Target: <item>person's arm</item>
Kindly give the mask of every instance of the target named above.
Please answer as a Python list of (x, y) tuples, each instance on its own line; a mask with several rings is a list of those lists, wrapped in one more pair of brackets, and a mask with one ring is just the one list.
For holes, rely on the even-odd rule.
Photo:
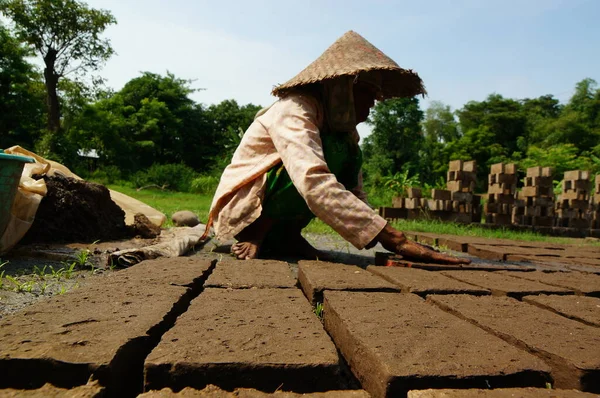
[(317, 125), (317, 108), (312, 99), (300, 96), (293, 96), (282, 100), (271, 109), (272, 115), (264, 120), (265, 126), (275, 146), (292, 181), (312, 212), (358, 249), (362, 249), (378, 235), (386, 224), (385, 220), (373, 212), (373, 210), (342, 185), (330, 171), (324, 157), (319, 129)]

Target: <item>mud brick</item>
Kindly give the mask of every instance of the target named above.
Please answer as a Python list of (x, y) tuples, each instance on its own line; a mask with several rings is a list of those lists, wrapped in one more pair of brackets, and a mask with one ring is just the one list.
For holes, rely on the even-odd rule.
[[(158, 390), (154, 390), (143, 393), (137, 396), (137, 398), (229, 398), (370, 398), (370, 396), (365, 390), (341, 390), (313, 393), (298, 393), (286, 391), (277, 391), (274, 393), (269, 393), (251, 388), (237, 388), (231, 392), (224, 390), (217, 386), (210, 384), (200, 390), (189, 387), (187, 387), (178, 392), (174, 392), (169, 387)], [(77, 398), (85, 398), (83, 397), (77, 396)], [(571, 396), (566, 396), (566, 398), (571, 398)]]
[(549, 167), (543, 167), (541, 176), (544, 177), (552, 177), (553, 175), (553, 168)]
[(561, 195), (561, 199), (557, 204), (558, 207), (563, 209), (567, 209), (588, 210), (589, 208), (589, 203), (587, 200), (575, 199), (567, 199), (562, 196)]
[(590, 183), (589, 180), (563, 180), (561, 183), (563, 191), (564, 192), (570, 191), (573, 190), (575, 191), (587, 193), (590, 187)]
[(417, 209), (421, 208), (421, 200), (418, 198), (405, 198), (404, 203), (404, 207), (407, 209)]
[(532, 167), (527, 169), (526, 172), (526, 176), (529, 177), (538, 177), (542, 176), (542, 167), (536, 166), (537, 167)]
[(512, 213), (511, 219), (512, 223), (518, 225), (527, 225), (525, 222), (524, 216), (522, 214), (518, 214), (514, 212)]
[(489, 213), (498, 213), (498, 208), (499, 210), (500, 205), (496, 203), (486, 203), (484, 206), (484, 211), (486, 214)]
[(498, 163), (496, 164), (492, 164), (490, 168), (490, 175), (505, 173), (504, 167), (504, 163)]
[(339, 388), (339, 359), (335, 347), (300, 290), (296, 289), (206, 289), (191, 304), (187, 311), (178, 318), (176, 325), (165, 333), (159, 343), (148, 356), (145, 363), (145, 390), (168, 387), (177, 390), (187, 387), (202, 389), (209, 383), (230, 388), (247, 387), (273, 391), (278, 388), (301, 392), (322, 391)]
[(575, 219), (569, 219), (568, 226), (569, 228), (584, 229), (589, 229), (590, 227), (590, 220), (581, 218), (577, 219), (573, 218)]
[(571, 388), (587, 391), (598, 392), (600, 387), (600, 334), (598, 328), (586, 325), (579, 322), (507, 297), (502, 297), (455, 295), (432, 295), (427, 299), (440, 307), (472, 322), (490, 332), (507, 340), (528, 351), (533, 352), (545, 358), (552, 368), (552, 374), (556, 388)]
[[(583, 179), (582, 176), (582, 171), (580, 170), (573, 170), (571, 171), (565, 171), (563, 179), (566, 180), (579, 180)], [(588, 178), (589, 180), (589, 175)]]
[(473, 215), (469, 213), (465, 213), (464, 212), (460, 213), (452, 213), (451, 220), (452, 221), (454, 222), (468, 224), (473, 223)]
[(600, 326), (600, 311), (597, 310), (600, 308), (600, 298), (594, 297), (568, 296), (555, 296), (542, 295), (538, 296), (527, 296), (523, 298), (523, 301), (536, 305), (542, 308), (551, 310), (568, 318), (576, 320), (592, 326)]
[(488, 193), (491, 194), (497, 195), (498, 194), (508, 195), (513, 194), (516, 190), (516, 185), (512, 184), (504, 183), (502, 184), (497, 184), (489, 185), (488, 188)]
[(405, 198), (398, 196), (397, 196), (392, 199), (392, 207), (397, 208), (404, 208), (404, 200)]
[(430, 294), (468, 294), (481, 295), (490, 294), (489, 290), (473, 286), (453, 279), (445, 276), (437, 272), (407, 267), (389, 267), (369, 266), (367, 270), (383, 278), (393, 284), (398, 286), (406, 293), (414, 293), (423, 296)]
[(406, 219), (408, 215), (407, 209), (403, 208), (402, 208), (379, 207), (378, 211), (380, 216), (385, 219)]
[(486, 223), (490, 224), (503, 225), (508, 225), (512, 224), (512, 222), (511, 215), (507, 214), (487, 214), (486, 219)]
[(439, 189), (432, 189), (431, 193), (432, 199), (439, 200), (451, 200), (451, 193), (449, 190)]
[(461, 171), (463, 168), (463, 162), (464, 161), (460, 160), (449, 161), (449, 171)]
[(448, 181), (447, 182), (447, 189), (452, 192), (461, 192), (463, 188), (463, 182), (461, 181), (456, 181), (450, 180)]
[(501, 274), (505, 274), (513, 277), (535, 281), (572, 290), (579, 294), (591, 295), (596, 296), (600, 296), (600, 275), (596, 275), (578, 272), (534, 272), (522, 273), (518, 272), (502, 271)]
[(552, 216), (534, 216), (536, 217), (531, 217), (530, 223), (526, 224), (529, 225), (546, 227), (550, 227), (554, 226), (555, 220), (556, 219)]
[(511, 194), (507, 194), (500, 193), (496, 194), (489, 194), (488, 197), (488, 203), (498, 203), (513, 204), (515, 200), (513, 195)]
[(427, 200), (427, 208), (432, 211), (444, 211), (446, 206), (445, 205), (445, 201), (432, 199), (428, 199), (430, 200)]
[(537, 207), (530, 207), (528, 206), (524, 208), (524, 212), (523, 214), (528, 217), (539, 216), (541, 215), (541, 208)]
[(465, 161), (463, 164), (462, 170), (466, 172), (475, 173), (476, 173), (477, 169), (476, 168), (476, 161), (472, 160), (470, 161)]
[(453, 202), (450, 200), (445, 200), (444, 203), (444, 211), (452, 211), (453, 207)]
[(67, 398), (98, 398), (105, 397), (105, 390), (96, 383), (90, 383), (90, 384), (67, 389), (56, 387), (50, 384), (46, 384), (39, 388), (35, 389), (0, 389), (0, 397), (5, 398), (44, 398), (53, 397), (58, 398), (62, 397)]
[(508, 184), (512, 185), (516, 184), (517, 180), (516, 175), (514, 174), (489, 174), (488, 177), (488, 183), (489, 185), (496, 184)]
[[(25, 311), (3, 318), (0, 324), (0, 388), (24, 385), (43, 385), (46, 381), (57, 386), (85, 385), (90, 377), (98, 380), (106, 389), (107, 396), (124, 395), (135, 396), (134, 391), (137, 387), (125, 381), (137, 378), (140, 352), (151, 346), (153, 340), (158, 339), (169, 323), (174, 323), (180, 312), (189, 302), (192, 289), (200, 290), (203, 282), (215, 263), (211, 261), (194, 258), (179, 257), (145, 261), (127, 269), (90, 282), (65, 294), (32, 305)], [(29, 369), (24, 380), (24, 369)]]
[(286, 262), (271, 260), (247, 260), (243, 261), (229, 260), (218, 262), (215, 269), (206, 282), (205, 287), (238, 289), (253, 288), (295, 288), (296, 284), (296, 279), (292, 274), (289, 266)]
[(545, 177), (539, 176), (541, 177), (525, 177), (524, 182), (524, 186), (534, 186), (547, 187), (552, 188), (553, 186), (553, 182), (552, 177)]
[(394, 292), (400, 291), (399, 287), (359, 267), (342, 264), (319, 261), (300, 261), (298, 267), (298, 280), (302, 289), (309, 301), (314, 304), (323, 301), (323, 292), (329, 290), (365, 291)]
[(549, 197), (553, 196), (553, 190), (549, 187), (534, 186), (530, 186), (528, 187), (523, 187), (522, 192), (523, 197), (534, 197), (545, 196)]
[(460, 171), (449, 171), (447, 174), (447, 180), (450, 181), (463, 181), (463, 183), (468, 183), (477, 181), (476, 180), (476, 173), (472, 172)]
[(560, 196), (561, 200), (577, 200), (588, 201), (589, 199), (587, 192), (583, 191), (584, 192), (578, 191), (564, 191)]
[(420, 188), (411, 187), (406, 189), (407, 194), (408, 198), (420, 198), (422, 197), (422, 193)]
[(551, 197), (547, 197), (541, 196), (539, 197), (525, 197), (524, 205), (527, 206), (553, 207), (554, 203), (554, 199)]
[(507, 174), (515, 174), (517, 173), (517, 169), (515, 164), (513, 163), (509, 163), (504, 165), (504, 172)]
[(408, 392), (407, 398), (502, 398), (512, 398), (516, 397), (523, 398), (594, 398), (596, 395), (575, 390), (558, 389), (524, 388), (498, 388), (494, 389), (437, 389), (415, 390)]
[(520, 298), (526, 295), (537, 294), (574, 294), (571, 290), (548, 285), (539, 282), (513, 278), (509, 276), (498, 274), (494, 272), (478, 271), (443, 271), (444, 275), (449, 276), (458, 280), (491, 290), (493, 295), (506, 295), (511, 297)]
[(451, 192), (451, 197), (453, 201), (457, 201), (465, 203), (471, 203), (473, 199), (473, 194), (468, 192)]
[(519, 350), (473, 325), (425, 303), (422, 299), (413, 294), (326, 292), (324, 303), (324, 324), (354, 374), (365, 390), (376, 398), (405, 396), (406, 391), (430, 385), (433, 381), (439, 388), (455, 386), (458, 381), (462, 387), (485, 387), (486, 380), (506, 386), (514, 386), (523, 383), (530, 386), (543, 386), (546, 380), (549, 367), (540, 360), (523, 350)]

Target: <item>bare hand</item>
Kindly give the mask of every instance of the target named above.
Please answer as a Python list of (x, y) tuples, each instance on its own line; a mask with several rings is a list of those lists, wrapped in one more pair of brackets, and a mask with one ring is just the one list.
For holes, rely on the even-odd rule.
[(441, 253), (429, 246), (422, 245), (413, 241), (408, 240), (404, 234), (400, 231), (396, 230), (388, 224), (375, 239), (382, 244), (384, 248), (400, 255), (404, 258), (424, 262), (459, 265), (457, 264), (468, 264), (471, 262), (469, 259), (459, 258)]

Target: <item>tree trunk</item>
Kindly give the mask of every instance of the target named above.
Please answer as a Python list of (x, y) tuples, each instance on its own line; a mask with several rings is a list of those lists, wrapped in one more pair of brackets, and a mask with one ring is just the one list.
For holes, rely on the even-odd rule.
[(60, 108), (59, 99), (57, 93), (57, 87), (59, 76), (54, 70), (57, 52), (53, 49), (50, 49), (44, 58), (44, 61), (46, 66), (44, 70), (45, 84), (47, 92), (47, 108), (48, 112), (47, 125), (49, 130), (56, 133), (60, 128)]

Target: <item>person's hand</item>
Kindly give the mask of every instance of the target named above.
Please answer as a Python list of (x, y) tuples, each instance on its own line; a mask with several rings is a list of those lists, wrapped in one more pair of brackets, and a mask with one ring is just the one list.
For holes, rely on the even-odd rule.
[(376, 240), (381, 243), (384, 248), (390, 251), (401, 255), (403, 258), (423, 262), (437, 263), (458, 265), (459, 264), (468, 264), (471, 262), (469, 259), (459, 258), (441, 253), (429, 246), (424, 245), (408, 240), (402, 231), (395, 230), (388, 223), (385, 228), (377, 235)]

